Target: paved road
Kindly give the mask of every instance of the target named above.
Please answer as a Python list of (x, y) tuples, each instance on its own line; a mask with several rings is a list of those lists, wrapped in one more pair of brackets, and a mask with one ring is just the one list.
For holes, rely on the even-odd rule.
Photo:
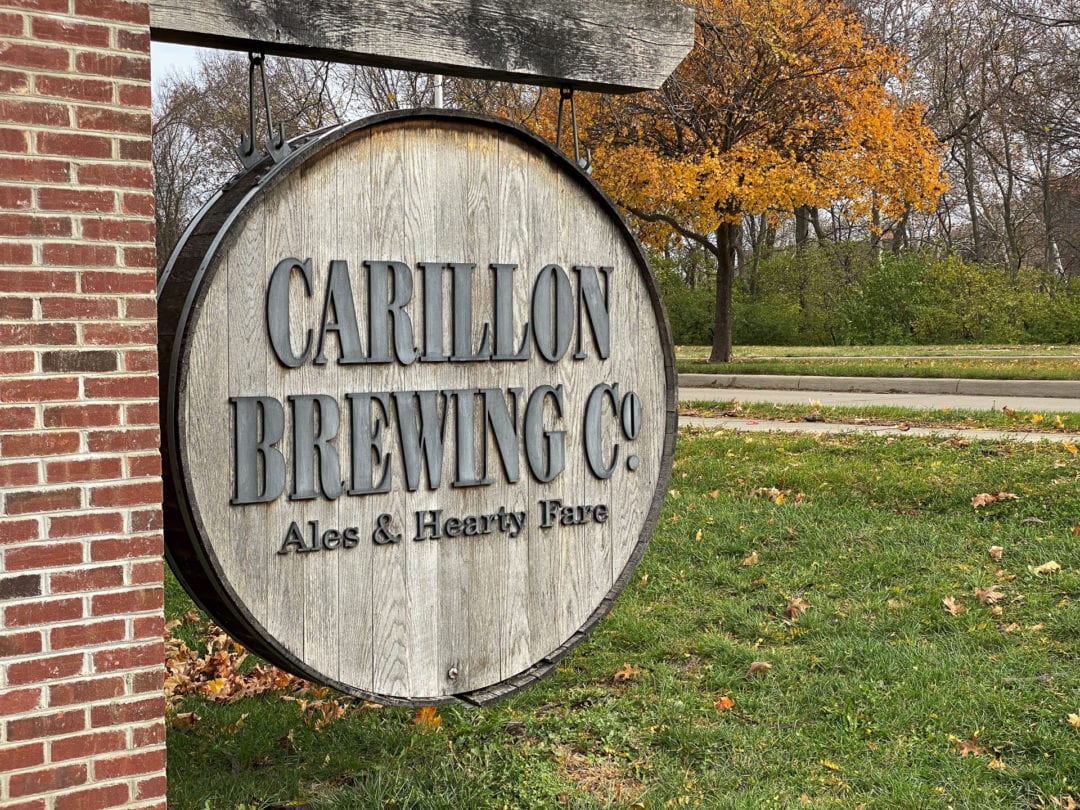
[(1004, 406), (1016, 411), (1050, 413), (1080, 412), (1080, 398), (1014, 396), (1010, 395), (980, 396), (952, 394), (878, 393), (832, 391), (679, 387), (680, 401), (711, 401), (768, 402), (784, 404), (807, 404), (814, 401), (826, 406), (891, 406), (922, 409), (1000, 410)]

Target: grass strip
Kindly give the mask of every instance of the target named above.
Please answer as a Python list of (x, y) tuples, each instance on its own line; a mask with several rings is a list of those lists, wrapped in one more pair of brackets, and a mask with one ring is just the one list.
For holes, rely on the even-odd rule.
[[(752, 435), (700, 430), (682, 432), (669, 494), (649, 552), (609, 617), (541, 683), (489, 709), (452, 707), (424, 713), (341, 700), (328, 722), (294, 693), (270, 693), (226, 703), (196, 693), (176, 700), (169, 712), (169, 807), (270, 809), (290, 804), (321, 808), (734, 808), (1061, 807), (1080, 799), (1080, 465), (1061, 445), (843, 435)], [(192, 605), (170, 580), (166, 611), (190, 644), (207, 644), (202, 622), (185, 619)]]
[(943, 378), (1009, 380), (1080, 380), (1080, 360), (1060, 358), (1027, 360), (977, 359), (970, 360), (917, 358), (907, 359), (870, 358), (858, 360), (816, 358), (767, 360), (753, 359), (738, 359), (734, 362), (721, 364), (686, 359), (676, 360), (677, 372), (686, 373), (813, 376)]

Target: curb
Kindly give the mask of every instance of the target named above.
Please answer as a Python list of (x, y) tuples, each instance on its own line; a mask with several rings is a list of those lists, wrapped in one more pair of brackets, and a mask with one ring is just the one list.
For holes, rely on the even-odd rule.
[(818, 392), (923, 394), (987, 396), (1080, 398), (1080, 381), (1068, 380), (988, 380), (941, 378), (894, 378), (758, 375), (726, 375), (686, 373), (677, 375), (679, 387), (692, 388), (783, 390)]

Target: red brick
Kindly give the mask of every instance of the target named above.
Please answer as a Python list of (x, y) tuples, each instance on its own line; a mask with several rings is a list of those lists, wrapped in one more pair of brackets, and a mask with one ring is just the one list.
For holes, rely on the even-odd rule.
[(6, 67), (21, 67), (44, 70), (67, 71), (70, 66), (70, 52), (67, 48), (12, 42), (0, 42), (0, 59)]
[[(109, 808), (127, 807), (129, 802), (129, 789), (126, 783), (115, 784), (89, 788), (83, 790), (67, 792), (62, 796), (57, 797), (53, 806), (55, 810), (105, 810)], [(95, 781), (103, 778), (99, 773), (95, 764)]]
[(39, 483), (39, 473), (38, 464), (34, 462), (25, 462), (21, 463), (0, 464), (0, 488), (26, 486)]
[[(70, 705), (77, 703), (89, 703), (114, 699), (125, 695), (124, 677), (116, 675), (97, 678), (91, 677), (49, 685), (49, 707)], [(52, 743), (52, 755), (55, 760), (58, 746), (66, 751), (71, 738)], [(80, 755), (72, 748), (69, 756), (62, 757), (69, 758)], [(102, 750), (116, 750), (110, 747)], [(108, 732), (120, 734), (124, 732)]]
[(19, 37), (23, 34), (24, 28), (23, 19), (21, 15), (13, 13), (4, 13), (0, 15), (0, 36), (13, 37)]
[(144, 2), (123, 2), (123, 0), (75, 0), (75, 15), (84, 17), (100, 19), (115, 22), (125, 22), (149, 25), (148, 5)]
[(0, 186), (0, 209), (13, 210), (23, 210), (32, 207), (32, 190), (25, 186)]
[(0, 236), (17, 237), (55, 237), (70, 236), (72, 232), (72, 226), (71, 219), (67, 217), (51, 217), (34, 214), (1, 213), (0, 218)]
[(108, 213), (116, 210), (116, 193), (111, 191), (79, 189), (75, 188), (41, 188), (38, 193), (38, 199), (39, 207), (44, 210), (79, 212)]
[(88, 447), (91, 452), (110, 452), (154, 449), (159, 447), (159, 433), (157, 429), (141, 429), (102, 430), (88, 432)]
[(163, 609), (163, 589), (159, 587), (147, 587), (106, 594), (98, 594), (92, 597), (92, 614), (96, 616), (136, 613)]
[(32, 429), (36, 424), (36, 413), (34, 408), (30, 407), (0, 407), (0, 430), (21, 430)]
[(150, 53), (150, 38), (149, 33), (144, 30), (134, 30), (121, 28), (117, 30), (117, 49), (132, 51), (140, 53)]
[(0, 436), (0, 454), (10, 458), (30, 456), (53, 455), (78, 452), (79, 446), (79, 434), (74, 432), (52, 433), (20, 434)]
[[(121, 159), (127, 160), (150, 161), (152, 157), (152, 142), (150, 138), (136, 138), (132, 139), (120, 139), (119, 154)], [(130, 209), (125, 209), (125, 213), (142, 213), (146, 215), (153, 215), (154, 211), (153, 207), (146, 213), (144, 204), (133, 205)], [(147, 87), (145, 96), (149, 97), (149, 87)], [(121, 89), (121, 97), (128, 95)], [(134, 90), (137, 86), (127, 86)]]
[(82, 763), (52, 767), (37, 771), (18, 773), (11, 775), (9, 783), (9, 795), (15, 797), (63, 790), (86, 783), (87, 773), (86, 765)]
[[(40, 707), (42, 695), (40, 687), (18, 689), (11, 689), (0, 691), (0, 715), (8, 715), (24, 714)], [(38, 650), (29, 650), (36, 653), (40, 648), (40, 636)]]
[(0, 520), (0, 545), (11, 544), (39, 539), (39, 522), (35, 519), (9, 520)]
[(27, 266), (34, 263), (34, 254), (32, 246), (28, 244), (21, 244), (4, 243), (0, 242), (0, 266)]
[(125, 424), (130, 426), (143, 425), (150, 425), (157, 426), (159, 422), (160, 407), (158, 403), (140, 403), (124, 405), (124, 416)]
[(84, 656), (82, 652), (78, 652), (63, 655), (41, 658), (15, 663), (7, 664), (7, 675), (9, 685), (15, 685), (33, 683), (40, 683), (44, 681), (69, 677), (77, 675), (82, 671)]
[(163, 666), (159, 668), (135, 673), (131, 676), (132, 682), (132, 690), (133, 694), (147, 693), (157, 693), (162, 690), (166, 673)]
[(49, 524), (49, 536), (54, 538), (61, 537), (78, 537), (111, 534), (123, 531), (123, 516), (115, 512), (94, 512), (88, 514), (51, 517)]
[(131, 528), (133, 532), (140, 532), (145, 531), (158, 530), (162, 528), (162, 513), (160, 509), (150, 509), (141, 511), (132, 512), (131, 517)]
[(76, 288), (76, 275), (70, 272), (42, 270), (37, 272), (14, 271), (0, 271), (0, 292), (22, 292), (26, 293), (47, 292), (74, 292)]
[(79, 394), (79, 382), (77, 378), (65, 377), (32, 377), (34, 378), (0, 380), (0, 401), (9, 402), (37, 402), (61, 400), (71, 400), (77, 398)]
[(10, 93), (14, 95), (27, 95), (30, 91), (30, 75), (24, 71), (4, 70), (0, 70), (0, 92), (5, 93)]
[(158, 394), (157, 377), (152, 375), (130, 375), (111, 377), (89, 377), (84, 379), (83, 390), (87, 398), (104, 399), (123, 398), (127, 399), (146, 398), (156, 398)]
[(164, 710), (164, 696), (157, 696), (129, 703), (113, 703), (106, 705), (91, 706), (91, 727), (98, 728), (119, 725), (125, 725), (142, 721), (155, 720), (163, 716)]
[[(69, 165), (67, 161), (40, 159), (25, 157), (0, 157), (0, 179), (10, 181), (33, 182), (67, 182), (69, 178)], [(0, 112), (4, 106), (4, 102), (0, 102)]]
[(80, 320), (97, 319), (109, 319), (117, 317), (119, 308), (118, 303), (115, 299), (86, 297), (76, 297), (70, 298), (64, 297), (50, 298), (41, 299), (41, 312), (43, 318), (52, 319), (76, 319)]
[(26, 100), (2, 99), (0, 103), (0, 119), (8, 124), (28, 124), (38, 126), (70, 126), (69, 110), (66, 106), (56, 103)]
[(162, 499), (162, 487), (160, 479), (148, 482), (129, 484), (121, 484), (105, 486), (97, 486), (90, 490), (91, 502), (94, 506), (121, 506), (146, 505), (160, 503)]
[(105, 672), (138, 668), (142, 668), (154, 665), (160, 665), (164, 659), (165, 653), (162, 641), (160, 639), (154, 643), (136, 647), (119, 647), (91, 653), (95, 672)]
[(28, 153), (29, 143), (26, 130), (10, 129), (0, 129), (0, 152), (23, 154)]
[(82, 274), (81, 283), (82, 292), (92, 294), (138, 294), (147, 295), (156, 293), (156, 277), (154, 273), (144, 272), (114, 272), (92, 271)]
[(44, 413), (44, 425), (49, 428), (62, 427), (77, 427), (118, 425), (120, 415), (120, 406), (115, 404), (77, 404), (60, 406), (46, 406)]
[(14, 8), (22, 8), (42, 11), (61, 12), (65, 12), (69, 11), (69, 5), (68, 0), (0, 0), (0, 6)]
[(110, 32), (108, 27), (69, 20), (63, 20), (47, 17), (34, 17), (32, 24), (34, 38), (77, 45), (94, 46), (106, 48), (110, 45)]
[(93, 458), (48, 463), (46, 470), (46, 480), (50, 483), (89, 482), (122, 478), (122, 465), (118, 457), (97, 457)]
[[(94, 219), (84, 221), (82, 231), (83, 236), (90, 240), (124, 242), (152, 242), (154, 238), (154, 222), (150, 220), (112, 219)], [(125, 199), (130, 195), (124, 195)]]
[(50, 576), (50, 590), (54, 594), (77, 592), (86, 592), (119, 587), (124, 583), (123, 569), (118, 566), (107, 566), (95, 568), (82, 568), (78, 570), (53, 573)]
[(70, 324), (40, 323), (24, 323), (22, 324), (0, 324), (0, 345), (16, 346), (39, 345), (73, 345), (77, 339), (74, 325)]
[[(164, 616), (157, 615), (136, 618), (132, 620), (133, 629), (132, 636), (134, 640), (156, 639), (160, 641), (164, 634)], [(158, 561), (133, 565), (132, 584), (161, 584), (163, 580), (163, 563)], [(140, 569), (140, 574), (137, 578), (134, 574), (134, 569)]]
[[(43, 650), (42, 635), (40, 631), (26, 632), (0, 635), (0, 657), (27, 655), (39, 653)], [(18, 708), (20, 704), (9, 701), (7, 696), (0, 695), (0, 714), (9, 713), (20, 713), (26, 710)], [(37, 707), (36, 700), (27, 709)]]
[[(57, 490), (44, 490), (38, 489), (23, 491), (7, 492), (4, 499), (5, 513), (11, 515), (36, 514), (77, 509), (82, 506), (82, 493), (77, 487)], [(30, 552), (31, 548), (10, 550), (6, 558), (6, 563), (9, 570), (24, 570), (35, 566), (35, 559), (39, 565), (53, 564), (58, 565), (68, 561), (61, 558), (59, 547), (50, 547), (49, 552), (40, 554), (28, 560), (23, 560), (22, 552)], [(79, 557), (69, 562), (81, 562), (81, 550)], [(46, 563), (47, 559), (56, 559), (56, 562)]]
[(88, 135), (64, 132), (54, 132), (45, 131), (37, 133), (36, 140), (38, 154), (60, 155), (91, 158), (110, 158), (113, 154), (113, 144), (111, 138), (95, 135)]
[[(39, 96), (50, 96), (79, 101), (106, 103), (111, 102), (113, 98), (113, 83), (106, 80), (78, 78), (67, 76), (37, 76), (35, 80), (35, 88)], [(65, 107), (63, 126), (67, 125), (69, 121)]]
[(157, 268), (156, 250), (153, 248), (139, 248), (123, 247), (124, 266), (130, 268)]
[[(5, 771), (14, 771), (34, 767), (44, 764), (44, 746), (40, 741), (16, 746), (0, 746), (0, 760), (4, 763)], [(10, 808), (14, 806), (6, 803), (3, 807)]]
[[(89, 107), (78, 107), (75, 112), (77, 129), (113, 133), (125, 133), (149, 135), (151, 131), (151, 120), (148, 112), (132, 112), (111, 108)], [(107, 65), (115, 65), (119, 63), (138, 63), (140, 70), (144, 65), (149, 76), (149, 60), (98, 54), (80, 54), (77, 59), (78, 64), (91, 63), (108, 71)], [(79, 67), (82, 73), (100, 73), (101, 69), (86, 69)]]
[(88, 344), (95, 345), (116, 346), (136, 344), (141, 345), (156, 345), (157, 341), (156, 323), (124, 324), (100, 323), (84, 325), (83, 330), (84, 341)]
[(94, 764), (96, 779), (109, 779), (156, 772), (162, 770), (165, 765), (165, 749), (158, 749), (151, 751), (128, 754), (124, 756), (101, 760), (96, 760)]
[[(104, 163), (82, 165), (78, 167), (78, 180), (81, 184), (106, 186), (117, 188), (125, 188), (148, 189), (152, 188), (152, 176), (150, 168), (145, 166)], [(4, 178), (2, 172), (0, 172), (0, 179)]]
[(162, 776), (140, 781), (137, 783), (135, 791), (135, 800), (144, 800), (166, 796), (166, 778)]
[(77, 620), (83, 618), (82, 598), (63, 598), (61, 599), (45, 600), (22, 604), (10, 605), (4, 609), (4, 619), (6, 627), (23, 627)]
[(149, 108), (151, 101), (151, 88), (149, 84), (120, 84), (119, 89), (118, 100), (121, 105), (134, 107)]
[(161, 460), (159, 454), (152, 454), (128, 458), (128, 476), (132, 478), (159, 476), (161, 473)]
[(124, 353), (124, 366), (125, 370), (130, 372), (143, 371), (156, 371), (158, 368), (158, 356), (156, 350), (129, 350)]
[[(143, 297), (139, 298), (124, 298), (124, 315), (128, 320), (137, 319), (145, 319), (152, 320), (157, 318), (157, 304), (155, 299), (150, 297)], [(125, 249), (125, 258), (129, 249)]]
[(10, 351), (12, 352), (0, 352), (0, 374), (22, 374), (34, 371), (34, 352)]
[(121, 538), (112, 538), (92, 542), (90, 555), (92, 561), (106, 561), (153, 556), (162, 554), (163, 544), (160, 534), (148, 537)]
[[(75, 542), (63, 543), (54, 541), (47, 544), (20, 546), (8, 549), (5, 554), (5, 563), (8, 571), (35, 570), (42, 568), (76, 565), (83, 562), (83, 548), (81, 543)], [(20, 493), (7, 494), (8, 507), (10, 512), (12, 498)], [(73, 492), (76, 502), (80, 496), (79, 490), (64, 490)]]
[(101, 267), (114, 266), (116, 262), (116, 249), (112, 246), (69, 243), (46, 243), (42, 249), (42, 257), (44, 265), (78, 267)]
[[(90, 647), (124, 640), (126, 633), (126, 622), (120, 618), (108, 621), (54, 628), (50, 633), (50, 646), (55, 651), (77, 647)], [(97, 665), (97, 656), (114, 654), (116, 650), (94, 652), (95, 670), (101, 672), (107, 669)]]
[(33, 299), (29, 298), (13, 298), (4, 296), (0, 298), (0, 319), (29, 319), (33, 317)]

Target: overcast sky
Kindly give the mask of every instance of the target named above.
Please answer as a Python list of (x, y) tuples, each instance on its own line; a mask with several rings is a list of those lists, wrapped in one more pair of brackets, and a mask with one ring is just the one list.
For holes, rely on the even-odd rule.
[(152, 81), (155, 89), (159, 86), (162, 79), (171, 72), (189, 70), (195, 63), (196, 56), (204, 49), (186, 46), (154, 42), (151, 45), (151, 57)]

